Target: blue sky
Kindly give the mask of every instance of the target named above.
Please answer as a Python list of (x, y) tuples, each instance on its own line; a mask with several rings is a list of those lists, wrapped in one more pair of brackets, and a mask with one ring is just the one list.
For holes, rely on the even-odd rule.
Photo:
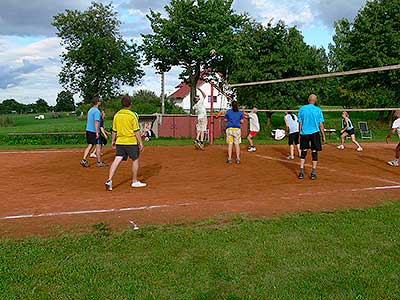
[[(59, 56), (62, 51), (54, 29), (50, 24), (53, 15), (66, 9), (86, 9), (90, 4), (90, 0), (70, 0), (66, 1), (56, 0), (0, 0), (0, 101), (9, 98), (14, 98), (20, 102), (29, 103), (36, 101), (39, 97), (45, 99), (53, 106), (57, 95), (62, 88), (58, 83), (58, 74), (61, 67)], [(288, 26), (297, 26), (302, 32), (307, 43), (313, 45), (327, 47), (332, 40), (334, 21), (344, 17), (353, 19), (357, 12), (365, 4), (366, 0), (261, 0), (235, 0), (233, 5), (236, 12), (246, 12), (258, 21), (267, 24), (272, 18), (274, 23), (282, 19)], [(140, 33), (148, 33), (151, 29), (145, 16), (150, 8), (161, 11), (168, 0), (115, 0), (113, 2), (123, 23), (122, 32), (125, 37), (140, 42)], [(138, 86), (123, 88), (127, 93), (140, 89), (150, 89), (160, 94), (160, 79), (152, 67), (144, 66), (146, 74)], [(166, 91), (171, 93), (178, 82), (179, 68), (173, 70), (166, 75)]]

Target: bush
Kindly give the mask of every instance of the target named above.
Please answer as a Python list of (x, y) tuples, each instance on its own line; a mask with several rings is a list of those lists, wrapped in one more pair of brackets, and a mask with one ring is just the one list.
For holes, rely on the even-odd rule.
[(16, 126), (15, 120), (12, 118), (8, 116), (4, 117), (0, 117), (0, 127), (12, 127)]
[(48, 134), (32, 135), (28, 135), (22, 134), (20, 135), (0, 135), (0, 144), (13, 145), (73, 145), (86, 144), (86, 138), (84, 134), (68, 134), (52, 135)]

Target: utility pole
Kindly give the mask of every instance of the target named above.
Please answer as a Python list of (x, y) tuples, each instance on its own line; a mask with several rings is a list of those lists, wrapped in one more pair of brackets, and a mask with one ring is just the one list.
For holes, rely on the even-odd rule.
[(164, 115), (165, 113), (165, 76), (163, 71), (161, 74), (161, 114)]

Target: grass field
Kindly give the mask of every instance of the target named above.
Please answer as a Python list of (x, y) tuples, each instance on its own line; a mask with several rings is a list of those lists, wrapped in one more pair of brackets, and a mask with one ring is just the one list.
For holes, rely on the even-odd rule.
[(375, 208), (327, 213), (294, 215), (275, 219), (263, 219), (255, 220), (242, 217), (216, 219), (188, 225), (151, 226), (119, 234), (112, 232), (106, 224), (93, 225), (93, 233), (79, 236), (62, 236), (54, 238), (30, 238), (22, 241), (14, 240), (0, 240), (0, 299), (222, 299), (400, 299), (400, 203), (389, 203)]

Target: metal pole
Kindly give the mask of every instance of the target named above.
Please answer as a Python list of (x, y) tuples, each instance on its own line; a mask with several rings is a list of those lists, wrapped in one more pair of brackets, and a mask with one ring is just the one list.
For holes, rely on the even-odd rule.
[(214, 119), (213, 112), (214, 94), (214, 84), (212, 80), (211, 83), (211, 97), (210, 114), (210, 145), (213, 145), (214, 135)]
[(164, 72), (162, 72), (161, 75), (161, 114), (164, 115), (165, 113), (165, 79)]

